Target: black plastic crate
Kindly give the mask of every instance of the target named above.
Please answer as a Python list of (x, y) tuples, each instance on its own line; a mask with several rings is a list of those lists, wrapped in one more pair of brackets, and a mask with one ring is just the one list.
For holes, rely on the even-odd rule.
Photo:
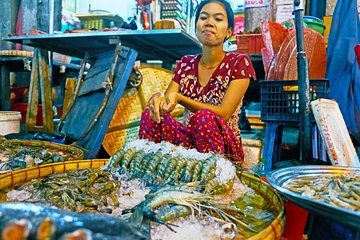
[[(261, 115), (260, 119), (263, 121), (269, 121), (294, 122), (299, 121), (299, 103), (298, 80), (266, 80), (264, 81), (260, 81), (261, 103)], [(328, 94), (328, 88), (329, 84), (328, 80), (324, 79), (324, 80), (309, 80), (310, 96), (310, 101), (315, 100), (321, 98), (327, 98)]]

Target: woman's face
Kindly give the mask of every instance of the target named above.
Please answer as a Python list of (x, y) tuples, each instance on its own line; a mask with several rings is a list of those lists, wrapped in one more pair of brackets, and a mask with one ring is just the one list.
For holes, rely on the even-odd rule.
[(198, 20), (196, 24), (196, 33), (197, 37), (202, 44), (208, 46), (215, 46), (222, 45), (225, 38), (230, 37), (232, 33), (232, 30), (228, 28), (228, 20), (224, 5), (218, 2), (212, 2), (203, 6), (200, 12)]

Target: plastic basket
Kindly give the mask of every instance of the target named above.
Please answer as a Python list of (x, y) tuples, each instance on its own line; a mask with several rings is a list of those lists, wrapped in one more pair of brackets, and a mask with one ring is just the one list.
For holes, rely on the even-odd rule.
[(237, 48), (237, 49), (239, 53), (254, 54), (259, 54), (261, 53), (261, 49), (263, 46), (262, 34), (241, 34), (236, 36)]
[(260, 232), (253, 236), (246, 239), (251, 240), (274, 240), (281, 239), (281, 236), (284, 230), (285, 222), (285, 210), (283, 202), (279, 194), (267, 183), (253, 176), (244, 173), (238, 170), (237, 175), (239, 177), (240, 181), (246, 184), (250, 187), (257, 191), (264, 197), (268, 200), (270, 205), (273, 205), (276, 212), (277, 212), (276, 217), (269, 226)]
[[(260, 81), (261, 103), (261, 115), (260, 119), (263, 121), (288, 122), (300, 122), (299, 107), (298, 80), (278, 80), (274, 81), (270, 81)], [(309, 80), (310, 94), (310, 101), (315, 100), (319, 98), (327, 98), (328, 95), (329, 81), (324, 79), (324, 80)]]

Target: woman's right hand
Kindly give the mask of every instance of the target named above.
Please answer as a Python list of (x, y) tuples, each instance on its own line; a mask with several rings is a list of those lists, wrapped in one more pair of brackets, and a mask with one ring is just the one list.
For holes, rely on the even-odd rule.
[(149, 112), (150, 110), (150, 116), (154, 122), (155, 121), (156, 123), (160, 123), (161, 119), (161, 115), (163, 114), (163, 105), (164, 107), (167, 103), (165, 97), (163, 93), (158, 92), (154, 94), (153, 95), (148, 102)]

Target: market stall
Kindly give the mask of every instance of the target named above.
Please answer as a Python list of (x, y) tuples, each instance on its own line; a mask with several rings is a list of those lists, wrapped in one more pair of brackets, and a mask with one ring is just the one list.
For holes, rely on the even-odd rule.
[[(23, 239), (72, 239), (80, 236), (89, 239), (260, 239), (304, 238), (319, 239), (326, 230), (326, 223), (335, 227), (328, 231), (338, 236), (350, 235), (349, 239), (357, 239), (360, 235), (360, 224), (359, 158), (352, 144), (340, 112), (333, 101), (324, 99), (328, 97), (329, 81), (325, 80), (326, 48), (321, 33), (309, 28), (303, 29), (303, 1), (294, 1), (295, 27), (291, 31), (281, 24), (268, 21), (262, 23), (262, 34), (256, 34), (257, 40), (267, 39), (278, 43), (277, 46), (261, 43), (256, 44), (256, 52), (242, 46), (241, 37), (237, 36), (239, 52), (247, 51), (263, 64), (266, 80), (261, 82), (261, 118), (265, 123), (264, 134), (252, 153), (259, 160), (263, 141), (262, 160), (232, 163), (229, 155), (204, 153), (163, 142), (157, 143), (136, 139), (140, 122), (139, 117), (153, 91), (163, 92), (171, 81), (172, 73), (165, 69), (143, 66), (133, 69), (135, 61), (160, 60), (167, 69), (183, 56), (201, 52), (201, 44), (184, 29), (189, 30), (190, 19), (186, 19), (180, 10), (192, 12), (192, 1), (165, 1), (161, 1), (162, 17), (172, 17), (181, 24), (181, 29), (129, 30), (110, 27), (118, 17), (103, 18), (109, 26), (85, 24), (87, 29), (96, 27), (99, 31), (11, 36), (2, 39), (35, 48), (33, 61), (27, 121), (27, 130), (35, 130), (39, 90), (50, 103), (50, 63), (46, 58), (49, 51), (81, 59), (79, 72), (72, 94), (57, 128), (58, 134), (67, 144), (36, 141), (0, 139), (0, 228), (1, 240), (13, 239), (16, 234)], [(337, 166), (301, 166), (274, 170), (283, 149), (283, 127), (299, 127), (301, 164), (331, 164)], [(152, 1), (137, 1), (144, 29), (149, 29), (148, 6)], [(101, 146), (111, 155), (109, 159), (95, 159)], [(42, 113), (46, 125), (50, 120), (50, 105), (44, 105)], [(280, 37), (269, 34), (268, 29), (281, 29)], [(290, 218), (293, 205), (302, 213)], [(52, 133), (54, 127), (49, 125), (40, 130)], [(267, 2), (245, 12), (255, 11), (257, 7), (269, 8)], [(96, 16), (77, 15), (85, 21)], [(150, 86), (154, 81), (158, 84), (156, 90)], [(316, 223), (319, 219), (325, 221), (323, 225)], [(246, 154), (246, 139), (242, 145)], [(243, 39), (252, 36), (243, 33)], [(291, 1), (280, 1), (286, 5)], [(105, 23), (97, 20), (93, 24)], [(304, 43), (311, 47), (304, 49)], [(1, 102), (6, 107), (9, 102)]]

